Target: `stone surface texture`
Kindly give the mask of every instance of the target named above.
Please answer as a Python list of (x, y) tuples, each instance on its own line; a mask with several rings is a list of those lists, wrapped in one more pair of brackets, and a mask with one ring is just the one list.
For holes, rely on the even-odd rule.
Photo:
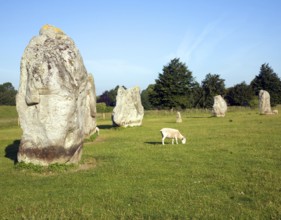
[(224, 99), (223, 99), (221, 95), (218, 95), (214, 97), (214, 101), (213, 108), (212, 112), (215, 117), (224, 117), (227, 111), (227, 104)]
[(18, 158), (19, 162), (31, 163), (41, 165), (47, 165), (55, 163), (77, 163), (81, 157), (84, 137), (94, 131), (96, 126), (96, 98), (94, 82), (92, 76), (88, 74), (84, 66), (82, 58), (72, 39), (66, 35), (63, 31), (50, 25), (46, 25), (41, 28), (39, 36), (33, 37), (25, 50), (21, 60), (21, 69), (20, 84), (16, 100), (16, 105), (19, 116), (20, 123), (23, 133), (19, 147)]
[(271, 109), (270, 98), (270, 94), (265, 90), (260, 90), (259, 95), (259, 106), (260, 114), (264, 114), (268, 115), (273, 114), (272, 110)]
[(144, 109), (141, 102), (140, 91), (139, 87), (135, 87), (128, 89), (127, 90), (120, 86), (119, 86), (116, 99), (116, 105), (114, 109), (113, 110), (112, 117), (112, 121), (114, 126), (128, 127), (139, 126), (142, 124), (142, 120), (144, 115)]

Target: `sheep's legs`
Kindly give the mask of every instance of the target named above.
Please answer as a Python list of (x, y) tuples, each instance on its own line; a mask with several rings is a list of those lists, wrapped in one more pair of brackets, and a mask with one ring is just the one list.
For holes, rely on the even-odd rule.
[[(172, 144), (174, 144), (174, 140), (176, 140), (176, 144), (178, 144), (178, 141), (176, 137), (174, 138), (172, 138)], [(162, 137), (162, 145), (166, 145), (164, 143), (166, 137), (164, 137), (166, 136)]]
[(163, 136), (162, 141), (162, 145), (164, 145), (165, 136), (164, 138)]

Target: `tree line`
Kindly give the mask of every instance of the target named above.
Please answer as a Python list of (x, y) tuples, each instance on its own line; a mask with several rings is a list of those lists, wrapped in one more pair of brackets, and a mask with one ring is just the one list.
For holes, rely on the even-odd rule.
[[(208, 73), (200, 84), (195, 79), (185, 63), (181, 62), (179, 58), (173, 58), (168, 64), (163, 67), (162, 72), (158, 76), (154, 84), (150, 84), (146, 89), (142, 90), (141, 95), (142, 104), (146, 110), (155, 109), (173, 109), (200, 108), (211, 108), (213, 104), (213, 97), (220, 94), (227, 102), (231, 106), (245, 106), (256, 107), (258, 104), (258, 94), (261, 89), (268, 91), (271, 97), (271, 104), (274, 106), (281, 103), (281, 80), (271, 67), (266, 63), (261, 65), (259, 74), (248, 84), (244, 81), (229, 88), (226, 88), (225, 84), (225, 80), (220, 77), (220, 75)], [(16, 103), (15, 97), (17, 92), (9, 81), (0, 85), (0, 105), (15, 105)], [(118, 85), (113, 89), (107, 90), (97, 97), (97, 103), (104, 103), (102, 104), (97, 104), (103, 109), (112, 109), (107, 107), (114, 107), (116, 103), (116, 98), (118, 89)]]
[[(168, 64), (163, 67), (162, 72), (155, 81), (155, 84), (150, 84), (146, 89), (141, 92), (142, 103), (145, 109), (173, 109), (200, 108), (211, 108), (213, 104), (213, 97), (220, 94), (227, 102), (231, 106), (245, 106), (256, 107), (258, 104), (258, 94), (261, 89), (266, 90), (270, 93), (272, 106), (274, 106), (281, 103), (281, 80), (271, 67), (266, 63), (261, 65), (259, 74), (253, 79), (249, 85), (244, 81), (229, 88), (226, 88), (225, 84), (225, 80), (220, 77), (220, 75), (208, 73), (200, 84), (195, 79), (185, 63), (181, 62), (179, 58), (173, 58)], [(97, 102), (104, 102), (108, 106), (115, 106), (118, 85), (113, 89), (105, 92), (97, 98)]]
[(15, 105), (16, 103), (16, 99), (17, 89), (16, 91), (12, 84), (13, 83), (8, 82), (1, 84), (0, 85), (0, 105)]

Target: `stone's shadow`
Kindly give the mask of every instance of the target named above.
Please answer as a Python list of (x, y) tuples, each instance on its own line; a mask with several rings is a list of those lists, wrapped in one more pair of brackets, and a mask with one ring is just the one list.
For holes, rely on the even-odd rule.
[(215, 118), (215, 116), (188, 116), (186, 117), (182, 117), (183, 119), (183, 121), (179, 123), (175, 121), (171, 122), (173, 121), (168, 122), (164, 122), (164, 123), (169, 124), (182, 124), (186, 122), (184, 120), (185, 118), (190, 119), (195, 119), (199, 118), (197, 119), (210, 118)]
[(158, 145), (162, 145), (162, 142), (156, 142), (158, 141), (154, 142), (156, 141), (152, 142), (145, 142), (145, 144)]
[(17, 154), (19, 150), (20, 140), (14, 140), (14, 142), (6, 147), (5, 150), (5, 157), (10, 159), (14, 161), (14, 165), (15, 164), (18, 162), (17, 159)]
[(189, 116), (191, 117), (188, 116), (184, 118), (213, 118), (215, 116)]
[(110, 125), (98, 125), (97, 127), (100, 129), (110, 129), (114, 126)]

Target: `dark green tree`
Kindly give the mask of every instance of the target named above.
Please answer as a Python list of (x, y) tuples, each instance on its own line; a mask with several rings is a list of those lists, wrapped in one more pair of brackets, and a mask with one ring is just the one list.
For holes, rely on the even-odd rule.
[(229, 105), (242, 106), (250, 106), (251, 101), (254, 99), (254, 93), (250, 85), (247, 85), (245, 81), (243, 81), (243, 82), (227, 89), (227, 92), (225, 98), (227, 101)]
[(192, 107), (197, 108), (203, 107), (201, 105), (201, 104), (203, 96), (203, 90), (202, 88), (198, 82), (195, 82), (193, 86), (192, 92), (190, 100), (192, 101)]
[[(117, 93), (119, 86), (116, 86), (115, 88), (108, 91), (109, 90), (107, 90), (100, 95), (97, 99), (97, 103), (99, 103), (103, 102), (108, 106), (115, 106), (116, 104), (116, 99)], [(127, 88), (123, 86), (125, 89)]]
[(185, 63), (180, 62), (179, 57), (171, 60), (169, 64), (163, 67), (163, 72), (159, 73), (159, 77), (156, 81), (153, 92), (150, 96), (150, 101), (154, 107), (162, 109), (167, 108), (180, 108), (184, 109), (188, 107), (192, 107), (194, 103), (192, 94), (192, 90), (196, 83), (192, 75), (192, 71), (189, 71)]
[(271, 104), (274, 106), (281, 103), (281, 81), (277, 74), (274, 71), (269, 65), (265, 63), (261, 66), (259, 75), (255, 76), (250, 85), (255, 93), (255, 95), (258, 95), (260, 90), (265, 90), (269, 92), (270, 96)]
[(200, 102), (201, 106), (202, 107), (206, 108), (210, 108), (213, 106), (214, 100), (214, 96), (219, 95), (224, 96), (226, 91), (224, 82), (225, 80), (220, 78), (220, 76), (216, 74), (214, 74), (208, 73), (205, 78), (202, 82), (202, 98)]
[(153, 109), (153, 105), (151, 103), (149, 99), (149, 96), (153, 93), (154, 85), (155, 84), (150, 84), (146, 89), (141, 92), (141, 98), (142, 104), (145, 110), (148, 110)]
[(16, 105), (16, 96), (17, 92), (14, 88), (12, 84), (13, 83), (7, 82), (6, 83), (0, 84), (0, 105)]

